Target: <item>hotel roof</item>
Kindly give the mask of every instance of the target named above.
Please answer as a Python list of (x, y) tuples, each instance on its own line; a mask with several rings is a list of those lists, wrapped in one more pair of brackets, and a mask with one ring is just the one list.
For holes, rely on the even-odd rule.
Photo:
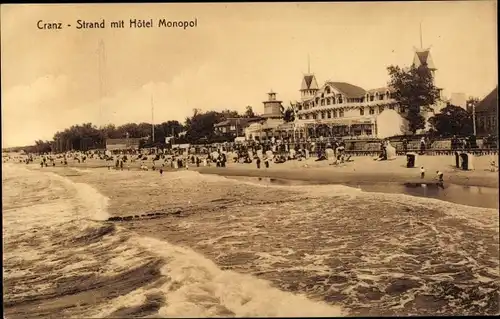
[(316, 80), (315, 76), (312, 74), (306, 74), (303, 79), (301, 87), (301, 90), (319, 90), (319, 87)]
[(344, 82), (328, 82), (326, 83), (334, 87), (338, 90), (342, 92), (347, 98), (359, 98), (363, 97), (367, 93), (366, 92), (363, 88)]
[(218, 123), (213, 126), (215, 127), (219, 127), (235, 125), (237, 124), (241, 126), (244, 126), (251, 122), (257, 121), (262, 119), (259, 117), (255, 117), (253, 118), (229, 118), (224, 121)]
[(378, 92), (379, 93), (383, 93), (385, 94), (387, 92), (394, 92), (394, 89), (393, 89), (389, 87), (380, 87), (382, 88), (371, 89), (366, 92), (369, 93), (374, 93)]
[(430, 70), (435, 70), (435, 67), (430, 54), (430, 49), (425, 49), (427, 50), (416, 51), (413, 63), (416, 67), (423, 66), (427, 66)]
[(498, 108), (498, 87), (496, 87), (493, 91), (488, 94), (483, 100), (479, 102), (475, 109), (476, 112), (493, 112), (497, 110)]

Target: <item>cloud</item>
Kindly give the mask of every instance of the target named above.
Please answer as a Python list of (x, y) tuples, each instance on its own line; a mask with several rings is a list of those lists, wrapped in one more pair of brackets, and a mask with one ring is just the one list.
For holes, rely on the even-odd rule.
[(48, 75), (43, 77), (39, 78), (29, 85), (16, 86), (4, 91), (2, 97), (2, 143), (7, 145), (28, 144), (39, 138), (48, 139), (52, 136), (54, 127), (58, 127), (66, 122), (62, 115), (67, 107), (67, 101), (75, 87), (66, 76), (56, 76)]
[(219, 79), (222, 66), (213, 62), (204, 64), (200, 67), (194, 66), (179, 73), (168, 82), (149, 82), (135, 89), (124, 89), (104, 98), (87, 103), (75, 104), (75, 96), (81, 93), (76, 85), (67, 76), (46, 76), (38, 79), (30, 85), (14, 87), (6, 91), (2, 98), (2, 128), (3, 142), (6, 146), (32, 144), (35, 139), (51, 139), (55, 132), (76, 124), (91, 122), (97, 125), (112, 123), (116, 125), (132, 122), (151, 122), (152, 117), (151, 108), (153, 100), (155, 123), (171, 120), (183, 121), (192, 114), (194, 108), (205, 110), (221, 110), (227, 108), (243, 111), (249, 100), (255, 99), (255, 91), (248, 89), (243, 79), (240, 85), (234, 85), (234, 80), (230, 85), (224, 80), (214, 82), (214, 78)]

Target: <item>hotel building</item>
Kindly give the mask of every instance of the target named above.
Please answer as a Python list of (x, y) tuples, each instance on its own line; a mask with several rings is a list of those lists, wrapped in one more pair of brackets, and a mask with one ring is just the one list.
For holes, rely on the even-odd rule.
[[(406, 110), (395, 101), (393, 91), (387, 87), (366, 90), (351, 83), (327, 81), (320, 87), (314, 74), (308, 73), (303, 76), (300, 91), (301, 100), (294, 103), (295, 115), (295, 121), (287, 123), (283, 120), (283, 107), (282, 102), (276, 99), (276, 93), (272, 92), (268, 93), (268, 100), (263, 102), (264, 106), (264, 113), (261, 121), (250, 124), (245, 130), (246, 139), (258, 139), (292, 137), (303, 139), (319, 137), (340, 137), (348, 136), (356, 138), (383, 138), (405, 134), (407, 125), (403, 117)], [(416, 50), (412, 65), (417, 67), (425, 66), (430, 69), (434, 77), (436, 69), (432, 60), (429, 49), (424, 50)], [(427, 120), (442, 108), (444, 103), (440, 101), (432, 106), (422, 107), (422, 113), (429, 128)]]
[[(300, 91), (301, 101), (295, 104), (297, 120), (296, 125), (299, 129), (298, 133), (299, 137), (332, 136), (348, 136), (371, 138), (383, 138), (389, 136), (405, 134), (405, 121), (402, 116), (406, 110), (395, 102), (393, 91), (387, 87), (366, 90), (358, 86), (349, 83), (328, 81), (320, 87), (314, 74), (307, 74), (303, 77)], [(434, 76), (436, 71), (430, 53), (430, 49), (415, 51), (413, 63), (416, 67), (425, 66), (429, 68)], [(426, 120), (442, 107), (441, 103), (436, 103), (436, 105), (422, 109), (422, 113)]]

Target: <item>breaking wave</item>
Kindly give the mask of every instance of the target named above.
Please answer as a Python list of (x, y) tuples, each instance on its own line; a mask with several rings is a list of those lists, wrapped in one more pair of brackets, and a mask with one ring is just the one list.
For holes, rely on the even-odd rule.
[(87, 184), (74, 182), (57, 174), (15, 166), (4, 165), (3, 183), (4, 289), (4, 308), (8, 318), (57, 316), (66, 317), (123, 317), (170, 316), (176, 317), (235, 316), (338, 316), (346, 313), (338, 306), (308, 298), (305, 294), (282, 291), (272, 285), (269, 281), (253, 276), (219, 268), (215, 263), (195, 251), (172, 244), (167, 241), (150, 238), (106, 221), (108, 214), (109, 199)]

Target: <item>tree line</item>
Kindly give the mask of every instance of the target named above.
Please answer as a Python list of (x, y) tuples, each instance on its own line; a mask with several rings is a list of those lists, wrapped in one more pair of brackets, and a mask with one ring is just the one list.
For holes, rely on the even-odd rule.
[(36, 140), (34, 145), (9, 149), (13, 151), (18, 151), (23, 150), (29, 153), (47, 153), (53, 151), (62, 152), (71, 150), (82, 151), (93, 149), (105, 149), (106, 139), (135, 138), (141, 138), (140, 147), (162, 146), (166, 146), (165, 137), (173, 137), (176, 143), (195, 143), (201, 141), (212, 142), (221, 138), (214, 133), (214, 125), (227, 119), (232, 118), (249, 118), (258, 116), (253, 111), (252, 106), (247, 106), (245, 112), (241, 114), (234, 110), (212, 111), (204, 112), (198, 109), (194, 109), (192, 116), (188, 116), (183, 123), (173, 120), (154, 125), (154, 141), (153, 138), (153, 127), (151, 123), (129, 123), (118, 126), (111, 124), (99, 127), (91, 123), (86, 123), (75, 125), (55, 133), (51, 141)]

